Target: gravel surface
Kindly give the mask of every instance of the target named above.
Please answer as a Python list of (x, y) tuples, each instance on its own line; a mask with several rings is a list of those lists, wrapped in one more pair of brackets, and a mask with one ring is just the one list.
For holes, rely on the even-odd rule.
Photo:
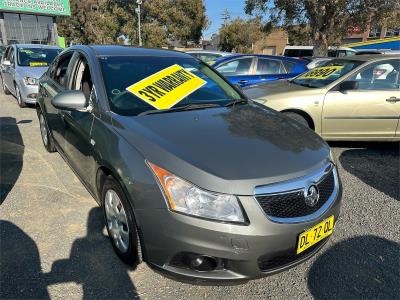
[(135, 270), (129, 270), (114, 254), (104, 230), (100, 208), (59, 155), (47, 153), (42, 145), (36, 113), (33, 108), (19, 109), (13, 97), (0, 94), (0, 268), (0, 298), (73, 299), (90, 298), (103, 299), (130, 298), (139, 297), (143, 299), (243, 299), (368, 298), (398, 299), (400, 292), (400, 201), (399, 146), (393, 143), (330, 143), (337, 159), (344, 188), (342, 214), (332, 237), (323, 250), (306, 263), (279, 274), (239, 285), (229, 286), (197, 286), (170, 280), (151, 270), (146, 264), (142, 264)]

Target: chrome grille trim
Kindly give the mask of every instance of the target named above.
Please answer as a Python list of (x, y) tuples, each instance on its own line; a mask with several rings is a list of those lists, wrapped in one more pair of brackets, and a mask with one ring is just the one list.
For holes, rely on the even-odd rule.
[[(292, 180), (279, 183), (256, 187), (254, 191), (253, 197), (257, 204), (263, 212), (266, 217), (270, 220), (277, 223), (288, 223), (292, 224), (312, 221), (318, 218), (330, 208), (337, 197), (339, 192), (339, 181), (336, 167), (331, 163), (325, 165), (320, 170), (312, 174)], [(302, 191), (312, 183), (317, 184), (323, 181), (331, 172), (333, 173), (334, 183), (333, 192), (321, 208), (311, 214), (299, 217), (285, 218), (271, 216), (265, 213), (265, 212), (256, 198), (258, 196), (270, 196), (282, 194), (287, 194)]]

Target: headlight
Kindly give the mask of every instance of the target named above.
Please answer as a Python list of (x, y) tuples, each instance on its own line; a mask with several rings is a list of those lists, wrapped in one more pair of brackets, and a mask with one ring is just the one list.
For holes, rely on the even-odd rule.
[(38, 85), (38, 79), (31, 77), (24, 77), (24, 83), (28, 85)]
[(154, 174), (166, 199), (168, 200), (169, 208), (173, 211), (204, 218), (221, 221), (243, 223), (245, 220), (242, 210), (237, 198), (233, 195), (213, 193), (203, 190), (173, 174), (149, 162), (147, 162)]

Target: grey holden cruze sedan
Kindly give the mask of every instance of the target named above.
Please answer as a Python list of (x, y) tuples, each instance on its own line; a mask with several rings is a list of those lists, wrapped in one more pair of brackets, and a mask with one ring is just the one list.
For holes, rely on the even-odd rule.
[(332, 233), (340, 212), (341, 186), (334, 160), (326, 143), (314, 132), (277, 112), (250, 100), (208, 65), (187, 54), (173, 51), (112, 46), (74, 46), (64, 51), (58, 56), (40, 81), (37, 109), (44, 146), (50, 152), (58, 151), (79, 177), (84, 185), (103, 208), (106, 227), (116, 253), (127, 265), (136, 265), (143, 260), (153, 268), (173, 277), (200, 281), (215, 280), (248, 280), (281, 271), (308, 259), (324, 245)]

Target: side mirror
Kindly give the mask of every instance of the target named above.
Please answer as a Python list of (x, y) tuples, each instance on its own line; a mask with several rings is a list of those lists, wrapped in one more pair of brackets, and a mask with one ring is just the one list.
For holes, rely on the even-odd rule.
[(8, 60), (4, 60), (2, 63), (2, 65), (7, 67), (11, 66), (11, 62)]
[(86, 111), (87, 105), (88, 107), (88, 102), (83, 92), (78, 90), (78, 91), (74, 90), (72, 91), (68, 91), (62, 92), (56, 95), (51, 101), (52, 105), (58, 109), (74, 111)]
[(354, 81), (344, 81), (338, 85), (338, 90), (341, 91), (345, 91), (358, 89), (359, 83), (360, 82)]

